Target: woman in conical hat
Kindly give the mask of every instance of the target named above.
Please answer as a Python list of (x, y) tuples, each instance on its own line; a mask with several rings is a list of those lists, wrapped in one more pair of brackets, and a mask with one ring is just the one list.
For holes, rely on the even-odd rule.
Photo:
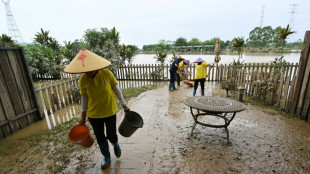
[(189, 60), (184, 60), (180, 62), (179, 65), (180, 70), (177, 70), (177, 83), (180, 88), (180, 84), (181, 78), (180, 73), (183, 74), (183, 79), (184, 77), (184, 71), (185, 65), (188, 66), (189, 66)]
[(207, 74), (206, 73), (206, 68), (208, 65), (209, 64), (204, 61), (204, 60), (199, 57), (198, 59), (193, 62), (198, 64), (196, 66), (195, 76), (194, 87), (193, 96), (195, 96), (197, 88), (198, 88), (198, 84), (200, 83), (201, 89), (201, 95), (204, 96), (204, 85), (206, 78)]
[[(111, 162), (108, 139), (113, 145), (114, 153), (117, 157), (121, 157), (121, 150), (118, 141), (118, 137), (116, 133), (116, 114), (118, 110), (113, 93), (116, 94), (126, 113), (130, 111), (117, 84), (117, 80), (116, 79), (110, 70), (104, 69), (111, 65), (111, 62), (99, 56), (84, 48), (83, 48), (63, 71), (67, 73), (85, 73), (79, 78), (79, 83), (81, 98), (82, 110), (80, 124), (85, 124), (87, 115), (89, 121), (93, 128), (100, 150), (104, 157), (101, 166), (103, 169), (108, 167)], [(106, 128), (106, 136), (105, 134), (105, 130)]]

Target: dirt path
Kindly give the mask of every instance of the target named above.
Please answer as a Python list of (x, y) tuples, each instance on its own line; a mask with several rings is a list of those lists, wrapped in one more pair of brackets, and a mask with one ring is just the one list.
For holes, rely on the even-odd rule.
[[(267, 113), (276, 113), (269, 109), (264, 109), (247, 104), (245, 111), (238, 113), (236, 117), (229, 126), (231, 146), (226, 144), (226, 132), (222, 129), (207, 128), (197, 125), (195, 131), (191, 137), (189, 137), (193, 122), (193, 119), (187, 106), (183, 104), (184, 99), (192, 95), (192, 88), (183, 86), (178, 90), (170, 93), (166, 87), (146, 92), (129, 102), (132, 110), (138, 112), (144, 119), (144, 127), (138, 130), (130, 138), (126, 138), (119, 136), (119, 140), (122, 150), (122, 157), (118, 159), (112, 154), (112, 160), (111, 167), (103, 172), (100, 168), (100, 163), (102, 158), (97, 144), (87, 151), (88, 158), (83, 164), (73, 164), (65, 170), (65, 172), (98, 173), (192, 173), (198, 174), (203, 173), (310, 173), (310, 124), (297, 119), (288, 119), (281, 115)], [(207, 90), (205, 95), (223, 96), (224, 94), (216, 83), (206, 83)], [(123, 113), (118, 113), (118, 124), (120, 124)]]

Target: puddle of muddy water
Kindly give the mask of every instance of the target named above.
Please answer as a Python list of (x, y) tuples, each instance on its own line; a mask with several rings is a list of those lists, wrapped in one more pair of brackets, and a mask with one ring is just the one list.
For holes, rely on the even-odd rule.
[[(54, 112), (50, 111), (50, 115), (45, 109), (44, 112), (45, 117), (43, 119), (36, 122), (24, 128), (1, 140), (0, 141), (0, 152), (2, 152), (6, 151), (11, 148), (13, 148), (15, 143), (18, 143), (18, 140), (21, 138), (27, 137), (46, 129), (52, 129), (58, 125), (66, 122), (71, 120), (71, 119), (75, 117), (79, 117), (80, 112), (81, 108), (79, 104), (71, 104), (65, 108), (58, 110)], [(156, 85), (160, 87), (166, 84), (168, 82), (162, 81), (158, 82), (154, 81), (137, 81), (131, 80), (133, 81), (118, 81), (119, 85), (121, 89), (132, 88), (139, 88), (137, 87)]]
[(19, 143), (18, 142), (19, 139), (27, 137), (40, 132), (47, 129), (51, 129), (58, 125), (66, 122), (70, 120), (75, 117), (77, 117), (79, 112), (77, 111), (81, 108), (80, 107), (79, 105), (72, 105), (70, 106), (62, 109), (48, 115), (46, 111), (45, 112), (45, 116), (43, 119), (36, 122), (26, 127), (7, 137), (6, 137), (0, 141), (0, 152), (3, 152), (9, 150), (10, 148), (14, 148), (15, 143)]

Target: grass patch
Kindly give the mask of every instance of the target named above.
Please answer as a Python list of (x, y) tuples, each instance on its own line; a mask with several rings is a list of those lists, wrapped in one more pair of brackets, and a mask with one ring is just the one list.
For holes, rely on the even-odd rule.
[[(245, 96), (243, 96), (243, 103), (248, 104), (254, 105), (259, 107), (260, 108), (264, 109), (263, 112), (264, 112), (271, 115), (281, 115), (287, 118), (298, 118), (298, 116), (297, 115), (285, 112), (279, 108), (272, 105), (264, 102), (264, 101), (251, 97)], [(237, 100), (237, 96), (234, 96), (230, 98)], [(267, 111), (266, 109), (267, 107)]]

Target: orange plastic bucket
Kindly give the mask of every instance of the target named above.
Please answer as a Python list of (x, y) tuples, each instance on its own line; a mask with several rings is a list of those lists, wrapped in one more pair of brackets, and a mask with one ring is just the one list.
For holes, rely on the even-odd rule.
[(82, 145), (80, 146), (87, 147), (91, 147), (93, 145), (94, 141), (93, 137), (90, 134), (88, 127), (85, 125), (76, 125), (76, 126), (72, 128), (69, 134), (69, 139), (72, 143)]

